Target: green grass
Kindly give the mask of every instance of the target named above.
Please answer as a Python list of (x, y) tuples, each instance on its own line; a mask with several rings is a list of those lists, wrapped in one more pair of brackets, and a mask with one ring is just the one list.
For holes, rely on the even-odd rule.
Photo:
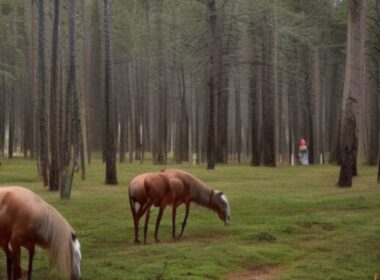
[[(132, 243), (133, 237), (132, 219), (128, 199), (128, 181), (134, 176), (143, 172), (160, 170), (162, 166), (131, 164), (118, 165), (119, 186), (104, 186), (104, 166), (98, 161), (88, 167), (87, 180), (82, 182), (77, 174), (70, 201), (60, 201), (57, 193), (51, 193), (42, 187), (36, 171), (35, 161), (17, 159), (10, 161), (5, 161), (0, 169), (0, 185), (23, 185), (33, 190), (58, 209), (75, 228), (82, 246), (82, 269), (83, 279), (227, 279), (231, 272), (241, 272), (264, 266), (274, 266), (279, 270), (274, 279), (373, 279), (375, 274), (380, 272), (380, 185), (375, 184), (376, 168), (360, 166), (360, 176), (354, 180), (354, 188), (342, 189), (335, 187), (338, 175), (338, 166), (287, 167), (269, 168), (231, 165), (217, 167), (216, 171), (207, 171), (204, 166), (198, 167), (187, 165), (179, 166), (204, 180), (211, 187), (224, 191), (230, 202), (232, 214), (232, 225), (226, 228), (216, 214), (192, 204), (188, 223), (183, 240), (171, 241), (170, 208), (166, 210), (160, 229), (160, 244), (153, 243), (153, 233), (156, 209), (151, 217), (148, 245), (136, 245)], [(34, 279), (62, 279), (58, 273), (48, 269), (47, 256), (39, 249), (35, 259)], [(0, 253), (0, 280), (5, 268), (4, 256)], [(178, 222), (182, 221), (183, 211), (181, 206)], [(22, 265), (26, 267), (26, 252)]]

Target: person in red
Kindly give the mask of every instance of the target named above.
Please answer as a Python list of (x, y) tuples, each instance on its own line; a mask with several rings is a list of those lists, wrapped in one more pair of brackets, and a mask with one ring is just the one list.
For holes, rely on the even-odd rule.
[(308, 150), (307, 146), (306, 141), (305, 139), (301, 138), (299, 146), (299, 157), (301, 165), (307, 165), (309, 164), (308, 157)]

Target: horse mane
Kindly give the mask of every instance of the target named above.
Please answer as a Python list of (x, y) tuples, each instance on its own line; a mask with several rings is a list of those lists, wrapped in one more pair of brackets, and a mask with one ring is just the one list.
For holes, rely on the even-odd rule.
[(72, 267), (72, 244), (71, 237), (74, 232), (71, 226), (61, 214), (54, 208), (45, 202), (43, 200), (44, 204), (41, 210), (41, 215), (40, 234), (45, 241), (47, 245), (47, 249), (49, 256), (50, 265), (56, 266), (59, 271), (67, 276), (71, 275)]

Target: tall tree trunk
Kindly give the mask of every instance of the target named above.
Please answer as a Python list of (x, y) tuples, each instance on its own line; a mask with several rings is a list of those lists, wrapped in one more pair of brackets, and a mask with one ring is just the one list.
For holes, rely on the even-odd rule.
[(135, 156), (135, 160), (137, 161), (141, 160), (142, 152), (142, 137), (141, 133), (142, 125), (142, 120), (143, 114), (142, 107), (142, 103), (143, 97), (142, 99), (143, 92), (142, 87), (143, 87), (141, 79), (141, 67), (142, 65), (141, 60), (136, 60), (134, 65), (135, 83), (136, 87), (135, 94), (135, 113), (136, 111), (135, 118), (135, 141), (136, 145)]
[[(377, 89), (379, 89), (380, 87), (380, 63), (378, 60), (377, 65), (377, 77), (376, 75), (377, 85), (378, 86)], [(380, 21), (380, 0), (376, 0), (376, 6), (378, 22)], [(379, 162), (378, 163), (378, 171), (377, 182), (380, 183), (380, 150), (379, 148), (379, 153), (378, 158)], [(378, 106), (380, 105), (379, 103), (380, 103), (379, 99), (377, 99)], [(378, 111), (380, 111), (380, 108), (378, 107)], [(379, 94), (378, 97), (379, 98), (380, 98)]]
[(22, 131), (23, 146), (24, 158), (28, 157), (29, 152), (32, 158), (34, 154), (33, 148), (34, 144), (33, 142), (34, 122), (33, 114), (34, 106), (34, 95), (33, 97), (34, 83), (33, 75), (34, 71), (34, 43), (32, 39), (34, 31), (32, 26), (33, 26), (34, 17), (32, 17), (32, 12), (31, 10), (32, 6), (28, 1), (24, 1), (24, 26), (26, 42), (27, 47), (25, 51), (26, 58), (25, 61), (25, 68), (27, 69), (27, 73), (25, 73), (25, 83), (23, 87), (23, 91), (25, 92), (25, 96), (23, 104), (23, 108), (24, 114)]
[[(218, 15), (216, 26), (216, 32), (215, 37), (217, 41), (216, 62), (215, 74), (216, 90), (215, 94), (217, 106), (216, 113), (216, 136), (217, 134), (216, 143), (216, 163), (228, 163), (228, 105), (229, 91), (228, 62), (224, 60), (224, 55), (228, 57), (230, 48), (232, 29), (232, 21), (230, 18), (229, 30), (224, 30), (225, 26), (224, 25), (226, 15), (224, 11), (224, 6), (221, 6)], [(224, 31), (227, 35), (226, 43), (224, 47), (222, 38)]]
[(41, 174), (40, 161), (39, 151), (40, 147), (39, 142), (39, 115), (38, 117), (39, 111), (39, 69), (38, 65), (39, 61), (39, 52), (38, 43), (36, 39), (36, 21), (34, 20), (35, 16), (35, 7), (36, 3), (33, 1), (30, 2), (31, 18), (31, 25), (30, 23), (31, 31), (31, 41), (32, 57), (32, 61), (31, 66), (33, 70), (31, 74), (33, 79), (32, 88), (32, 93), (34, 101), (33, 108), (32, 116), (33, 120), (33, 142), (32, 157), (36, 158), (38, 174)]
[(338, 105), (342, 102), (337, 102), (341, 98), (339, 83), (337, 82), (340, 78), (339, 71), (339, 66), (336, 62), (332, 66), (331, 87), (330, 100), (329, 104), (330, 108), (329, 109), (330, 113), (329, 120), (328, 136), (329, 138), (329, 149), (330, 153), (329, 160), (330, 163), (338, 161), (339, 147), (339, 135), (340, 119), (342, 108)]
[[(15, 141), (15, 120), (16, 114), (15, 110), (16, 102), (16, 92), (14, 83), (12, 83), (9, 90), (10, 98), (9, 111), (8, 109), (9, 117), (8, 121), (9, 123), (8, 158), (13, 158), (14, 149), (16, 148)], [(16, 11), (13, 11), (10, 16), (11, 40), (11, 48), (9, 56), (9, 63), (12, 67), (16, 68), (16, 53), (17, 49), (16, 18)], [(12, 70), (14, 77), (16, 72)]]
[(262, 104), (261, 100), (262, 94), (262, 66), (258, 64), (258, 48), (255, 34), (250, 35), (254, 38), (252, 43), (253, 47), (252, 61), (250, 67), (250, 76), (249, 80), (250, 92), (249, 96), (250, 98), (249, 106), (250, 114), (249, 118), (250, 120), (250, 127), (251, 161), (251, 166), (259, 166), (261, 162), (261, 130)]
[(9, 125), (8, 136), (9, 134), (8, 143), (8, 158), (11, 159), (13, 158), (13, 155), (15, 143), (15, 105), (16, 107), (15, 98), (15, 94), (16, 94), (14, 86), (12, 85), (9, 94), (10, 92), (10, 100), (9, 109), (8, 111), (9, 115), (8, 119)]
[[(84, 124), (83, 141), (84, 148), (81, 154), (85, 152), (87, 153), (87, 161), (89, 165), (91, 162), (92, 145), (91, 138), (91, 123), (90, 116), (91, 118), (90, 109), (90, 90), (91, 86), (90, 77), (90, 69), (91, 53), (92, 53), (90, 41), (91, 41), (90, 32), (90, 17), (87, 11), (86, 0), (81, 0), (81, 7), (83, 18), (83, 36), (82, 59), (83, 57), (82, 76), (83, 91), (82, 96), (82, 108), (83, 106), (82, 115)], [(85, 160), (81, 158), (81, 166), (84, 166), (84, 162)]]
[(46, 109), (46, 104), (45, 81), (45, 39), (44, 4), (44, 0), (39, 0), (39, 94), (40, 92), (39, 101), (39, 113), (40, 135), (40, 153), (41, 171), (43, 178), (43, 182), (44, 186), (48, 186), (49, 179), (48, 176), (48, 168), (49, 164), (48, 153), (47, 128), (47, 123), (46, 118), (47, 114)]
[(115, 128), (114, 119), (114, 100), (111, 83), (112, 79), (111, 72), (111, 47), (110, 24), (110, 0), (104, 0), (104, 29), (105, 63), (105, 131), (105, 155), (106, 173), (105, 180), (106, 184), (114, 185), (117, 184), (116, 165)]
[(368, 115), (367, 130), (369, 130), (369, 150), (367, 160), (368, 164), (373, 166), (377, 164), (377, 160), (379, 155), (379, 138), (380, 134), (379, 123), (380, 113), (379, 108), (379, 100), (378, 91), (380, 83), (380, 79), (379, 75), (380, 75), (379, 63), (377, 60), (376, 64), (376, 68), (375, 73), (376, 73), (375, 84), (375, 89), (373, 90), (369, 89), (369, 96), (367, 104), (369, 108), (362, 113)]
[(321, 94), (320, 61), (319, 51), (316, 47), (311, 51), (313, 52), (312, 81), (312, 88), (310, 105), (311, 107), (311, 120), (312, 126), (310, 127), (313, 137), (309, 140), (312, 147), (311, 153), (313, 154), (312, 159), (313, 157), (313, 163), (315, 164), (319, 162), (320, 148), (320, 139), (321, 135), (320, 124), (320, 98)]
[(120, 163), (124, 163), (126, 158), (127, 142), (128, 144), (127, 138), (128, 134), (127, 132), (128, 128), (128, 124), (127, 93), (128, 87), (125, 83), (123, 75), (124, 74), (123, 70), (123, 65), (120, 65), (118, 72), (118, 79), (117, 83), (119, 84), (118, 97), (118, 109), (120, 125), (119, 144), (119, 159)]
[(103, 149), (104, 119), (104, 110), (103, 77), (103, 51), (102, 49), (103, 43), (101, 15), (99, 0), (92, 1), (91, 28), (91, 58), (90, 69), (91, 73), (90, 94), (90, 109), (88, 113), (90, 116), (90, 127), (91, 127), (89, 140), (91, 149), (91, 151), (88, 155), (90, 162), (92, 155), (92, 151), (100, 151)]
[(218, 72), (217, 67), (218, 67), (217, 62), (218, 49), (219, 45), (217, 30), (218, 18), (215, 0), (209, 0), (207, 8), (208, 8), (209, 25), (211, 34), (210, 35), (209, 65), (209, 79), (208, 84), (209, 88), (208, 90), (209, 94), (208, 103), (208, 120), (207, 143), (207, 169), (215, 169), (215, 122), (214, 117), (215, 107), (214, 100), (215, 92), (217, 88), (217, 78), (216, 76)]
[(201, 128), (200, 121), (201, 108), (200, 99), (200, 92), (198, 82), (198, 76), (195, 72), (194, 75), (194, 80), (193, 85), (195, 85), (195, 118), (194, 123), (195, 121), (195, 131), (194, 135), (195, 139), (195, 150), (196, 164), (199, 164), (201, 159), (201, 131), (200, 126)]
[(240, 71), (239, 66), (236, 66), (235, 81), (234, 79), (235, 87), (235, 131), (236, 143), (235, 152), (237, 156), (237, 159), (238, 163), (241, 163), (242, 141), (242, 131), (241, 104), (241, 94), (240, 75)]
[(275, 100), (275, 87), (274, 80), (276, 76), (274, 73), (276, 71), (274, 61), (274, 52), (273, 39), (274, 41), (272, 22), (272, 17), (271, 12), (268, 15), (264, 16), (263, 29), (263, 71), (262, 84), (263, 90), (262, 94), (263, 110), (263, 136), (262, 140), (263, 150), (263, 163), (267, 166), (276, 166), (276, 141), (275, 137), (276, 133), (275, 108), (276, 107)]
[(345, 73), (344, 92), (345, 104), (343, 116), (343, 128), (341, 152), (341, 165), (338, 186), (343, 187), (352, 187), (352, 177), (356, 174), (359, 122), (358, 118), (360, 110), (359, 104), (360, 96), (363, 90), (363, 86), (365, 50), (364, 46), (365, 40), (365, 18), (366, 0), (348, 0), (348, 14), (346, 70)]
[(182, 122), (181, 131), (182, 134), (181, 139), (181, 160), (189, 162), (189, 118), (187, 110), (186, 94), (186, 90), (185, 71), (183, 61), (181, 63), (181, 82), (182, 88), (181, 93), (182, 91), (181, 104), (181, 124)]
[[(67, 113), (66, 126), (70, 128), (71, 134), (66, 134), (71, 136), (70, 139), (65, 139), (69, 144), (66, 151), (68, 155), (65, 167), (64, 166), (65, 177), (61, 187), (61, 198), (66, 199), (70, 198), (74, 173), (75, 169), (79, 166), (78, 160), (80, 155), (81, 148), (83, 148), (82, 144), (82, 133), (80, 115), (80, 104), (77, 89), (76, 76), (76, 11), (75, 0), (70, 0), (69, 5), (70, 28), (69, 45), (70, 58), (69, 63), (68, 86)], [(68, 117), (71, 116), (71, 119)]]
[(157, 136), (157, 148), (155, 158), (155, 162), (159, 164), (167, 164), (167, 136), (168, 132), (167, 125), (167, 112), (166, 79), (166, 68), (164, 47), (164, 43), (163, 36), (164, 38), (163, 27), (163, 0), (158, 0), (158, 18), (157, 22), (158, 44), (159, 55), (158, 62), (158, 68), (157, 66), (159, 80), (158, 83), (158, 106), (157, 129), (158, 127)]
[(50, 119), (49, 123), (50, 129), (50, 153), (49, 186), (49, 191), (57, 191), (59, 188), (59, 144), (57, 126), (58, 126), (57, 115), (57, 86), (58, 58), (59, 29), (60, 7), (60, 0), (55, 0), (54, 9), (54, 18), (52, 40), (51, 80), (50, 103)]
[[(2, 158), (4, 158), (5, 138), (5, 116), (6, 108), (5, 104), (6, 100), (5, 95), (5, 78), (3, 73), (1, 76), (0, 99), (0, 162)], [(1, 165), (1, 161), (0, 163)]]

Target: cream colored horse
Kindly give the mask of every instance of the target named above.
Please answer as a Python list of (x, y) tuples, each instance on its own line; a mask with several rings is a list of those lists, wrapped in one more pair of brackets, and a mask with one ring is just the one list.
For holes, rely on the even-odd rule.
[(33, 258), (36, 245), (46, 250), (50, 258), (50, 263), (56, 266), (60, 272), (74, 280), (81, 279), (80, 264), (81, 257), (80, 244), (71, 226), (62, 216), (59, 212), (30, 190), (20, 187), (2, 187), (0, 190), (0, 247), (4, 250), (7, 260), (7, 275), (9, 280), (18, 280), (21, 276), (21, 269), (20, 265), (21, 251), (21, 247), (26, 248), (29, 252), (28, 280), (31, 280)]

